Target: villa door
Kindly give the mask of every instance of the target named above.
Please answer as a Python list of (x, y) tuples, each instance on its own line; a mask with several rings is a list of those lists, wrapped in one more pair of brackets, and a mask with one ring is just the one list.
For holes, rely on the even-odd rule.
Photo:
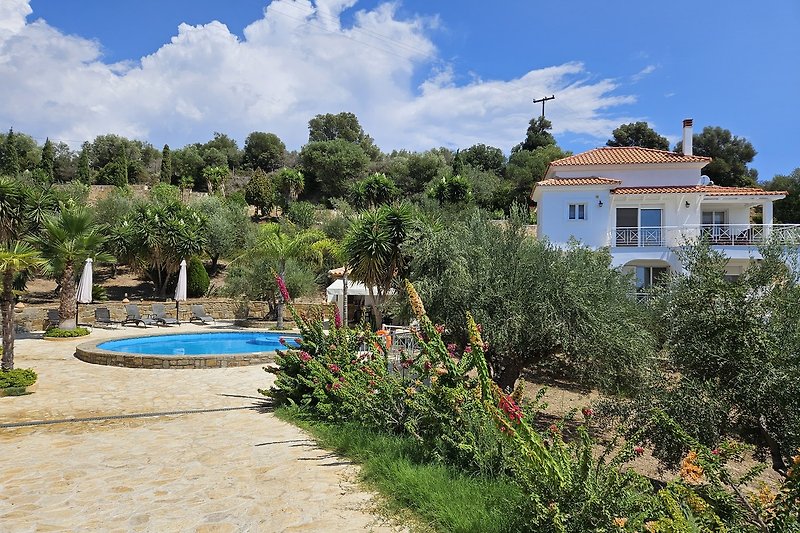
[(725, 244), (731, 240), (730, 230), (726, 222), (726, 213), (723, 211), (702, 211), (702, 225), (703, 235), (708, 237), (713, 244)]
[(616, 208), (616, 223), (615, 240), (616, 246), (663, 246), (662, 221), (662, 210), (658, 208)]

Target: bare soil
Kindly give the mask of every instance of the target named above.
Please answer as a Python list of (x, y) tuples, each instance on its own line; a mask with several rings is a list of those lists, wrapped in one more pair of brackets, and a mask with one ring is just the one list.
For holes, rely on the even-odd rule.
[[(525, 399), (533, 400), (542, 388), (546, 389), (541, 401), (547, 405), (540, 411), (536, 424), (541, 429), (545, 429), (551, 424), (556, 423), (566, 418), (565, 429), (566, 439), (583, 420), (581, 409), (595, 406), (606, 396), (595, 390), (583, 389), (569, 382), (556, 380), (535, 380), (529, 376), (524, 382)], [(659, 482), (667, 482), (676, 478), (678, 474), (677, 470), (666, 467), (645, 448), (644, 454), (626, 465), (637, 473)], [(590, 429), (598, 444), (594, 452), (601, 454), (607, 445), (615, 437), (613, 429), (594, 424)], [(740, 463), (729, 463), (729, 470), (736, 476), (741, 476), (753, 467), (760, 463), (753, 455), (749, 455)], [(781, 481), (781, 476), (769, 467), (749, 485), (756, 488), (762, 481), (776, 487)]]

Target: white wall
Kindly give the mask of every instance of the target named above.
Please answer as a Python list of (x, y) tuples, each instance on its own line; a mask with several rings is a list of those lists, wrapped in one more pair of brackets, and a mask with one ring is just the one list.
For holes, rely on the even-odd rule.
[[(567, 187), (562, 188), (548, 187), (541, 187), (541, 196), (537, 205), (537, 237), (546, 238), (555, 244), (563, 246), (569, 242), (570, 238), (574, 238), (589, 246), (600, 247), (608, 245), (607, 235), (611, 230), (611, 201), (609, 188)], [(586, 220), (569, 220), (568, 215), (569, 204), (582, 204), (586, 204)], [(602, 208), (598, 205), (601, 200), (603, 204)]]
[(596, 176), (619, 179), (623, 181), (622, 186), (626, 187), (635, 186), (663, 186), (686, 185), (700, 185), (701, 173), (700, 168), (688, 168), (684, 165), (679, 167), (666, 165), (662, 167), (653, 168), (653, 165), (634, 165), (629, 167), (611, 166), (588, 166), (575, 169), (571, 167), (553, 167), (552, 170), (557, 177), (570, 178)]

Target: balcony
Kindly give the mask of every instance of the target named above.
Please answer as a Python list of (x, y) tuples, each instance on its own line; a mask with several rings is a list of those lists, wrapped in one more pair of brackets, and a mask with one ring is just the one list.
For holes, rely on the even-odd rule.
[(681, 246), (701, 238), (707, 239), (713, 246), (758, 246), (768, 241), (783, 245), (800, 246), (800, 224), (776, 224), (772, 225), (754, 224), (714, 224), (712, 225), (697, 225), (645, 227), (615, 228), (609, 236), (610, 246), (623, 248), (632, 247), (636, 248), (647, 247), (672, 247)]

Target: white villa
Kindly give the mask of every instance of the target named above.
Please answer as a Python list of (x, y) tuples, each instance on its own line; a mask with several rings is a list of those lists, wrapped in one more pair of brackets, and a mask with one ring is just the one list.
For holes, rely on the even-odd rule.
[[(796, 244), (800, 243), (800, 226), (773, 224), (773, 202), (786, 196), (786, 191), (766, 191), (758, 188), (724, 187), (714, 185), (701, 171), (712, 159), (692, 154), (692, 119), (683, 121), (683, 154), (637, 147), (603, 147), (551, 162), (543, 180), (534, 185), (532, 198), (537, 204), (537, 236), (562, 246), (575, 239), (589, 246), (610, 248), (614, 266), (635, 270), (638, 288), (647, 288), (661, 275), (671, 269), (681, 269), (675, 250), (693, 239), (706, 235), (714, 248), (723, 251), (730, 259), (726, 270), (730, 276), (738, 276), (751, 260), (760, 258), (757, 246), (771, 236)], [(762, 224), (751, 224), (755, 210), (762, 212)]]

